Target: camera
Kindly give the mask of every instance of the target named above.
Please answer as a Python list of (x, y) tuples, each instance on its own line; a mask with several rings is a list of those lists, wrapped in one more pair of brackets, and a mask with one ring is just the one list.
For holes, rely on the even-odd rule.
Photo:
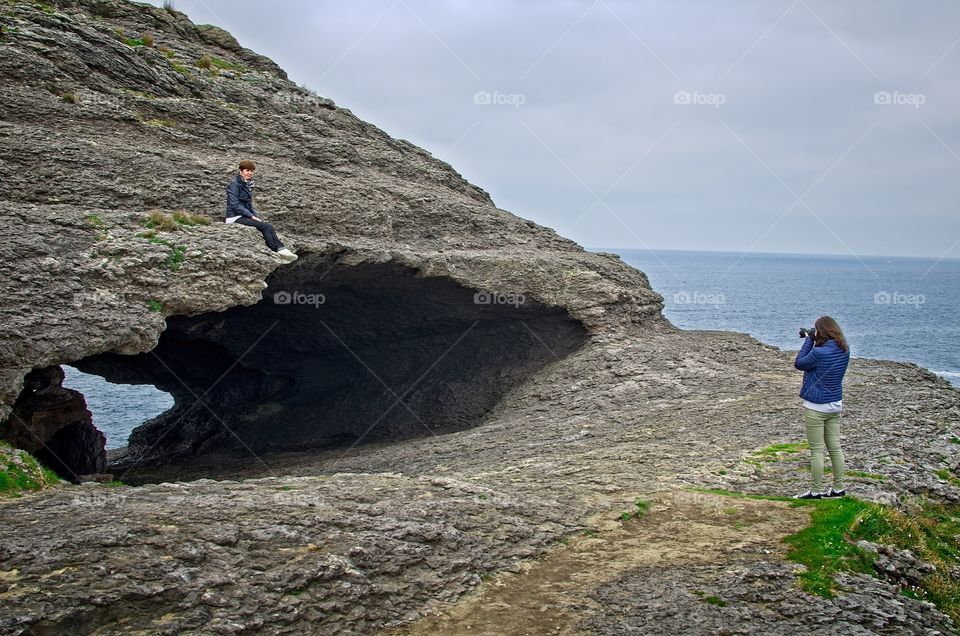
[(806, 338), (809, 334), (810, 338), (815, 336), (815, 328), (809, 328), (809, 329), (800, 327), (799, 332), (799, 338)]

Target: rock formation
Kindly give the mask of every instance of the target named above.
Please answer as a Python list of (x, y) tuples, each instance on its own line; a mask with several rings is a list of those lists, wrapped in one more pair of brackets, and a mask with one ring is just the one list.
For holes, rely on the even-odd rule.
[[(0, 245), (0, 437), (54, 439), (62, 422), (86, 422), (82, 402), (58, 390), (61, 364), (72, 364), (115, 381), (153, 384), (175, 395), (174, 409), (135, 430), (128, 453), (111, 465), (126, 487), (84, 483), (0, 503), (0, 633), (369, 633), (386, 628), (417, 631), (416, 619), (445, 612), (470, 588), (515, 590), (490, 604), (487, 616), (452, 623), (545, 632), (621, 633), (632, 630), (882, 633), (951, 631), (952, 621), (927, 603), (900, 595), (897, 580), (846, 577), (847, 592), (827, 603), (796, 588), (779, 539), (803, 526), (802, 513), (778, 504), (729, 514), (686, 488), (722, 488), (762, 494), (793, 494), (810, 479), (803, 456), (763, 465), (748, 459), (756, 449), (802, 437), (791, 356), (738, 333), (677, 331), (660, 316), (661, 300), (642, 274), (610, 255), (592, 254), (550, 231), (501, 210), (445, 163), (289, 82), (278, 67), (219, 29), (194, 25), (178, 12), (114, 0), (58, 0), (51, 4), (5, 0), (0, 11), (0, 177), (6, 238)], [(886, 503), (921, 493), (957, 503), (960, 492), (942, 473), (960, 469), (960, 394), (946, 382), (912, 365), (855, 359), (848, 374), (844, 421), (850, 492)], [(254, 230), (220, 224), (224, 189), (241, 157), (258, 163), (257, 203), (302, 258), (282, 267)], [(652, 527), (618, 520), (639, 496), (652, 500)], [(49, 419), (35, 402), (44, 390), (63, 398), (62, 419)], [(88, 436), (68, 448), (95, 459), (100, 451)], [(550, 552), (547, 575), (537, 586), (537, 558)], [(702, 601), (706, 593), (726, 599), (724, 608)]]
[[(3, 102), (12, 105), (0, 123), (4, 157), (0, 172), (7, 193), (0, 205), (13, 239), (0, 247), (5, 296), (0, 344), (0, 420), (7, 418), (29, 371), (69, 363), (127, 382), (149, 382), (172, 392), (178, 405), (133, 436), (130, 453), (140, 462), (231, 444), (259, 450), (344, 444), (458, 429), (479, 423), (501, 395), (531, 371), (581, 345), (585, 337), (614, 325), (657, 322), (661, 303), (643, 275), (610, 256), (592, 254), (549, 230), (495, 208), (486, 193), (463, 180), (450, 166), (293, 84), (274, 63), (239, 46), (223, 30), (193, 25), (180, 13), (133, 3), (94, 0), (11, 4), (3, 20)], [(241, 157), (258, 162), (257, 204), (303, 257), (283, 270), (254, 230), (234, 226), (181, 224), (172, 232), (148, 228), (148, 212), (184, 210), (220, 221), (225, 187)], [(325, 303), (300, 304), (308, 295)], [(380, 417), (375, 432), (364, 433)]]

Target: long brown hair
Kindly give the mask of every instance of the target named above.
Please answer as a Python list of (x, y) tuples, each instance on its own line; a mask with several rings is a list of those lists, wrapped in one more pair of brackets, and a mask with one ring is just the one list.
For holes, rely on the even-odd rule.
[(842, 330), (836, 320), (828, 316), (821, 316), (815, 323), (816, 336), (815, 337), (815, 345), (820, 346), (831, 339), (835, 340), (837, 344), (844, 352), (848, 352), (849, 348)]

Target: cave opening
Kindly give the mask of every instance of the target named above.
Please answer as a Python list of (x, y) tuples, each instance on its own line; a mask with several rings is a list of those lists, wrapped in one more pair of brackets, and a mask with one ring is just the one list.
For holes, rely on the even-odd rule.
[(344, 265), (308, 255), (272, 274), (259, 304), (206, 314), (170, 317), (156, 349), (139, 355), (100, 354), (73, 363), (80, 370), (119, 384), (150, 384), (173, 397), (173, 407), (135, 429), (124, 452), (107, 468), (114, 471), (175, 462), (205, 454), (258, 454), (281, 451), (350, 448), (359, 444), (389, 442), (466, 429), (478, 425), (508, 390), (541, 367), (578, 349), (587, 338), (584, 326), (561, 309), (540, 304), (522, 295), (473, 290), (446, 278), (418, 276), (417, 270), (391, 263)]
[(174, 404), (173, 397), (168, 393), (160, 390), (150, 384), (114, 384), (97, 375), (85, 373), (74, 367), (63, 364), (64, 378), (62, 388), (78, 391), (85, 398), (86, 406), (92, 416), (92, 424), (105, 435), (105, 449), (109, 451), (127, 446), (130, 433), (139, 425), (169, 410)]

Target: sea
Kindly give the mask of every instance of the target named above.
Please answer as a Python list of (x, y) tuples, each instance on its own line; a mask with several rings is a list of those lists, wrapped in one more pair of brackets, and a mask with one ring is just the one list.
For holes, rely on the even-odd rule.
[(616, 253), (627, 263), (646, 273), (653, 289), (664, 297), (664, 316), (682, 329), (738, 331), (784, 350), (798, 350), (802, 342), (799, 327), (812, 328), (816, 318), (827, 314), (837, 320), (844, 332), (854, 357), (914, 362), (960, 387), (960, 259), (947, 259), (865, 256), (601, 249), (595, 250)]
[[(960, 259), (746, 253), (616, 249), (591, 249), (614, 253), (647, 275), (653, 288), (664, 297), (664, 315), (675, 325), (684, 329), (736, 331), (746, 333), (763, 342), (787, 350), (797, 350), (802, 342), (798, 334), (799, 327), (811, 328), (818, 316), (831, 315), (842, 327), (855, 357), (913, 362), (928, 369), (960, 388)], [(108, 449), (125, 446), (132, 428), (172, 407), (172, 397), (150, 386), (113, 384), (66, 366), (65, 386), (83, 392), (97, 427), (106, 434)]]

